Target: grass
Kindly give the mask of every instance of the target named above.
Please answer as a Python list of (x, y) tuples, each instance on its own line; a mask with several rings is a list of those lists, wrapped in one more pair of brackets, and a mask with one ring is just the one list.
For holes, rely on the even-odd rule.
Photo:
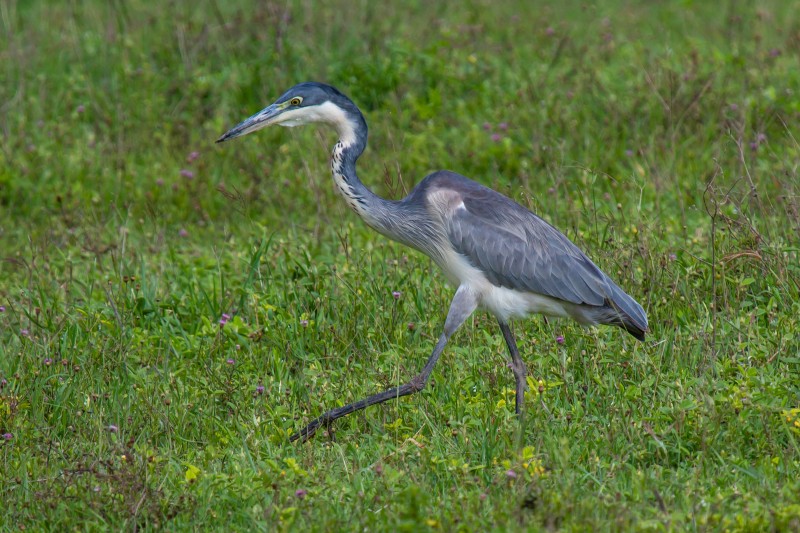
[[(0, 1), (0, 129), (0, 499), (3, 530), (205, 529), (216, 530), (725, 530), (760, 531), (800, 529), (800, 260), (800, 144), (800, 19), (791, 2), (571, 2), (533, 8), (527, 2), (272, 3), (24, 2)], [(409, 379), (422, 366), (438, 335), (453, 291), (428, 259), (374, 234), (349, 211), (331, 187), (326, 154), (335, 139), (321, 128), (268, 131), (217, 148), (212, 143), (226, 128), (267, 104), (295, 82), (324, 80), (345, 90), (364, 110), (373, 132), (360, 168), (363, 180), (385, 196), (399, 197), (430, 171), (445, 167), (472, 177), (527, 205), (564, 231), (647, 308), (652, 334), (641, 345), (616, 328), (584, 329), (565, 321), (528, 320), (514, 325), (533, 382), (522, 422), (513, 415), (513, 380), (500, 334), (491, 317), (478, 313), (453, 337), (425, 392), (356, 414), (335, 424), (335, 441), (321, 435), (306, 445), (288, 445), (288, 436), (325, 410)]]

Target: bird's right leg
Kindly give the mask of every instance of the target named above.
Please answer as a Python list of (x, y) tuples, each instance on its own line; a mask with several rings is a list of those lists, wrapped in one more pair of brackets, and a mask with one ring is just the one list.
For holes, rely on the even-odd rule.
[(510, 353), (511, 357), (511, 362), (509, 365), (515, 377), (516, 383), (516, 414), (519, 415), (522, 411), (524, 396), (524, 392), (527, 388), (526, 375), (527, 371), (526, 366), (521, 358), (512, 332), (508, 324), (499, 321), (500, 328)]
[(416, 376), (408, 383), (370, 396), (359, 401), (328, 411), (314, 420), (301, 430), (290, 437), (291, 442), (299, 439), (304, 442), (313, 436), (320, 427), (328, 425), (337, 419), (372, 405), (415, 393), (424, 388), (431, 373), (449, 338), (456, 330), (472, 313), (476, 308), (478, 303), (476, 295), (466, 286), (460, 286), (452, 300), (443, 331), (433, 351), (421, 373)]

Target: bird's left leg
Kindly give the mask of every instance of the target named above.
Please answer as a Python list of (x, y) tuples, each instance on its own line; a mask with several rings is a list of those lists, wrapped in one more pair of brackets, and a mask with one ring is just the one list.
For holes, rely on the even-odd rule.
[(372, 405), (415, 393), (424, 388), (431, 373), (449, 338), (456, 330), (472, 313), (477, 308), (478, 300), (472, 290), (465, 286), (460, 286), (452, 301), (445, 324), (444, 330), (437, 343), (423, 370), (408, 383), (373, 395), (356, 402), (328, 411), (310, 423), (299, 432), (290, 436), (290, 442), (300, 439), (304, 442), (313, 436), (321, 426), (328, 425), (337, 419)]
[(524, 396), (524, 392), (527, 388), (526, 377), (527, 370), (525, 365), (519, 354), (513, 334), (508, 324), (498, 321), (504, 338), (511, 356), (511, 361), (510, 366), (515, 377), (516, 383), (516, 414), (519, 415), (522, 411)]

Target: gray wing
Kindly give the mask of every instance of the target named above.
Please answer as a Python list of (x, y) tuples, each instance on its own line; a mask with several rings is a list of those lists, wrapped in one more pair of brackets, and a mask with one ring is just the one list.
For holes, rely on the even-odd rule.
[(481, 187), (458, 191), (463, 203), (451, 211), (446, 223), (447, 233), (453, 247), (484, 273), (491, 282), (503, 287), (532, 292), (578, 304), (604, 306), (614, 293), (607, 276), (579, 249), (560, 232), (528, 210), (490, 189)]

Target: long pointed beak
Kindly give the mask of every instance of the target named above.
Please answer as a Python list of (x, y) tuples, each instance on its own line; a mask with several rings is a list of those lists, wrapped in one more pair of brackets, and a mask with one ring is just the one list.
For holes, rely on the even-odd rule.
[(237, 137), (245, 135), (268, 126), (273, 123), (274, 119), (282, 112), (284, 108), (273, 104), (241, 122), (229, 130), (216, 140), (216, 143), (224, 142)]

